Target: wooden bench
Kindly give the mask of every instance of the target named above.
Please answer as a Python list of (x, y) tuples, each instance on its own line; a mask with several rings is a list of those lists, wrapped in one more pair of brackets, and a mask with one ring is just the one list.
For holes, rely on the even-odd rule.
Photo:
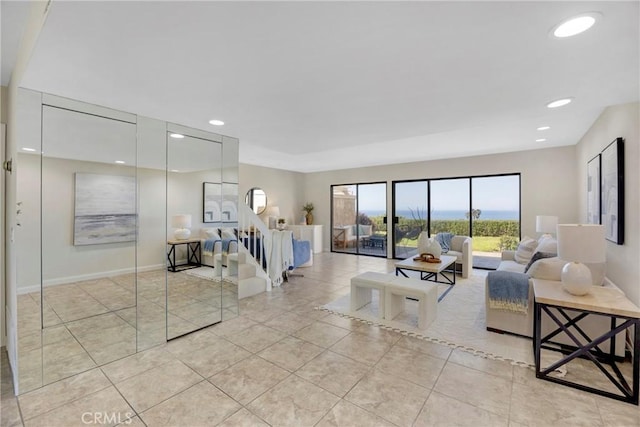
[(394, 276), (394, 275), (372, 272), (366, 272), (351, 278), (351, 291), (350, 308), (353, 313), (372, 302), (372, 290), (377, 290), (379, 294), (378, 318), (382, 319), (391, 320), (404, 310), (406, 297), (409, 297), (418, 301), (418, 328), (423, 329), (427, 328), (436, 317), (437, 313), (437, 285), (417, 279)]

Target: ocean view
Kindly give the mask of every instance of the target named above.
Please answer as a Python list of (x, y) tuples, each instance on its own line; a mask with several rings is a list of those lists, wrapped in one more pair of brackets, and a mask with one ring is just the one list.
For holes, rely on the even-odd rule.
[[(492, 220), (519, 220), (519, 212), (510, 210), (482, 210), (481, 214), (479, 219)], [(431, 219), (466, 219), (466, 211), (462, 210), (444, 210), (440, 211), (434, 210), (431, 214)], [(362, 210), (367, 216), (371, 217), (383, 215), (386, 211), (382, 210)], [(400, 210), (395, 213), (399, 216), (411, 219), (412, 218), (411, 211), (407, 210)], [(421, 211), (424, 217), (426, 212)], [(416, 211), (414, 209), (414, 215), (416, 215)]]

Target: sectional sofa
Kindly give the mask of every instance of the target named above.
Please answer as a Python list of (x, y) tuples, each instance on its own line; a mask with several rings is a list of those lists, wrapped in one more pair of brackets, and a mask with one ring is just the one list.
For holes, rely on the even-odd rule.
[[(526, 314), (500, 309), (490, 308), (489, 295), (490, 275), (487, 276), (485, 287), (486, 329), (493, 332), (513, 334), (531, 338), (533, 337), (534, 304), (533, 279), (541, 279), (554, 281), (561, 287), (561, 271), (566, 262), (556, 256), (552, 257), (539, 259), (532, 263), (526, 274), (529, 276), (528, 307)], [(590, 337), (599, 336), (610, 329), (610, 321), (608, 317), (592, 314), (579, 321), (578, 324)], [(502, 259), (497, 271), (506, 271), (516, 273), (524, 273), (528, 262), (517, 262), (516, 251), (504, 251), (502, 255)], [(591, 264), (587, 266), (591, 269), (595, 285), (610, 287), (622, 292), (619, 288), (605, 277), (605, 264), (595, 265)], [(542, 325), (542, 332), (543, 336), (555, 330), (555, 323), (543, 314)], [(616, 339), (616, 355), (624, 357), (624, 340)], [(562, 333), (556, 337), (559, 344), (564, 345), (573, 345), (572, 341)], [(552, 250), (555, 242), (548, 242), (545, 249)]]

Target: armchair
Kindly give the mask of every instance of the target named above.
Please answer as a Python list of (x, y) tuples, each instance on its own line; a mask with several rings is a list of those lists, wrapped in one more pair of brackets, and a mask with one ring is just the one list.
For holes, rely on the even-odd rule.
[(373, 233), (373, 225), (368, 225), (357, 224), (355, 225), (335, 226), (333, 229), (333, 237), (334, 245), (339, 247), (346, 248), (352, 244), (355, 246), (358, 242), (370, 237)]
[(456, 256), (456, 271), (459, 264), (461, 267), (461, 274), (463, 278), (468, 278), (471, 273), (473, 267), (472, 238), (467, 236), (455, 236), (451, 237), (450, 248), (446, 255)]

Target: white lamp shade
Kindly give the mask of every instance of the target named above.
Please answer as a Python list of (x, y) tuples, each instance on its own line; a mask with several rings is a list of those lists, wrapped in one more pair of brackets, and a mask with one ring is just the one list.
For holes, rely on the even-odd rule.
[(558, 257), (569, 262), (563, 268), (561, 276), (563, 287), (566, 291), (574, 295), (584, 295), (590, 292), (592, 284), (592, 275), (590, 269), (582, 263), (605, 263), (606, 257), (605, 229), (603, 225), (585, 224), (559, 224), (557, 227)]
[(551, 216), (537, 215), (536, 218), (536, 232), (541, 233), (556, 233), (556, 229), (558, 222), (558, 216)]
[(268, 206), (265, 211), (265, 215), (267, 219), (269, 229), (275, 229), (277, 225), (277, 219), (280, 215), (280, 210), (278, 206)]
[(280, 215), (280, 210), (278, 206), (268, 206), (266, 210), (266, 215), (269, 217), (273, 216), (275, 217), (279, 217)]
[(172, 227), (175, 228), (181, 228), (179, 229), (187, 228), (191, 228), (191, 215), (189, 214), (177, 214), (179, 215), (174, 215), (172, 218)]
[(606, 253), (605, 230), (603, 225), (587, 224), (559, 224), (557, 228), (558, 252), (558, 256), (561, 260), (585, 263), (604, 263), (606, 260)]

